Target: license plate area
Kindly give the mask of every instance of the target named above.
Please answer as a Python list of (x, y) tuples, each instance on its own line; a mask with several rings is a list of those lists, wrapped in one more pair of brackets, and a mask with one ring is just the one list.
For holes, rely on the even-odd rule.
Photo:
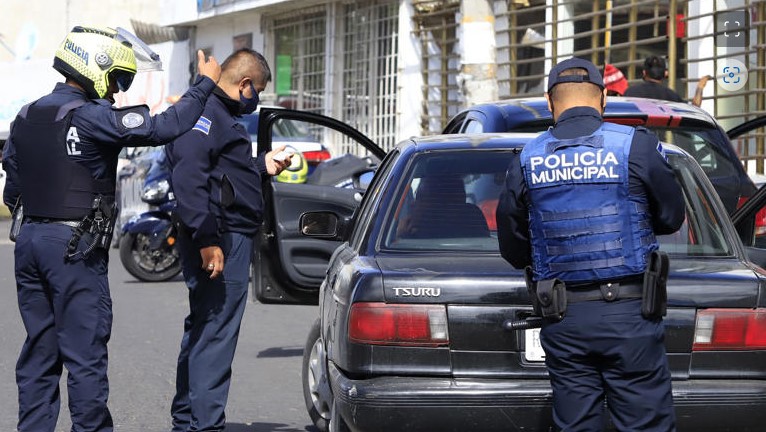
[(540, 329), (538, 328), (524, 330), (524, 348), (525, 346), (524, 357), (527, 362), (544, 362), (545, 358), (545, 353), (540, 342)]

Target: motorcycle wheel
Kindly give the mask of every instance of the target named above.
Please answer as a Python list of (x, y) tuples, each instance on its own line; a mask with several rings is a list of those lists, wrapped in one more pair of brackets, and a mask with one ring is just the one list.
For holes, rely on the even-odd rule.
[(120, 259), (127, 272), (141, 281), (150, 282), (160, 282), (169, 280), (179, 274), (182, 268), (179, 252), (176, 248), (166, 243), (159, 249), (149, 249), (150, 238), (146, 235), (141, 233), (125, 233), (119, 241)]

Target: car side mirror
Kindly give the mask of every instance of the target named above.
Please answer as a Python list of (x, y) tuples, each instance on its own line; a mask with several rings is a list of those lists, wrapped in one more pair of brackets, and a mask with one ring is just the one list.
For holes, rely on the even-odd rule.
[(335, 213), (326, 211), (319, 211), (315, 212), (307, 212), (302, 214), (299, 221), (300, 229), (302, 234), (309, 237), (322, 238), (333, 240), (341, 240), (345, 234), (347, 222)]

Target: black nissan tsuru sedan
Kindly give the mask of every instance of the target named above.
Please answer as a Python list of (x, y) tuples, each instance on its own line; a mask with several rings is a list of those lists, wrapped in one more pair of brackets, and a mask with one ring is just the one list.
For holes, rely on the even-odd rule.
[[(501, 258), (497, 244), (493, 202), (498, 198), (507, 167), (535, 134), (448, 135), (407, 140), (385, 155), (371, 141), (341, 123), (314, 114), (308, 120), (345, 135), (342, 142), (355, 141), (381, 161), (369, 187), (329, 188), (271, 182), (264, 189), (270, 204), (253, 261), (253, 294), (263, 303), (316, 303), (318, 294), (319, 317), (308, 335), (303, 364), (304, 395), (310, 416), (321, 431), (546, 431), (551, 425), (551, 393), (537, 330), (504, 330), (504, 322), (529, 316), (531, 309), (521, 274)], [(766, 251), (753, 247), (756, 235), (755, 213), (766, 205), (766, 189), (753, 196), (730, 218), (707, 176), (693, 158), (677, 146), (667, 145), (668, 158), (684, 191), (688, 217), (678, 233), (660, 238), (661, 248), (671, 255), (666, 340), (679, 431), (761, 430), (766, 421), (766, 271)], [(269, 124), (284, 116), (302, 119), (302, 113), (263, 113), (258, 142), (268, 142)]]

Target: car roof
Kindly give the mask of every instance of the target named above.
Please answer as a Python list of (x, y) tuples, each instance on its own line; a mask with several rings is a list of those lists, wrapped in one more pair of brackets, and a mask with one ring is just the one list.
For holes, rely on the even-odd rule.
[(435, 150), (454, 149), (477, 148), (520, 148), (530, 140), (539, 135), (539, 133), (522, 133), (511, 132), (509, 133), (488, 133), (466, 134), (454, 134), (434, 135), (422, 137), (415, 137), (401, 143), (400, 147), (404, 149), (412, 147), (421, 152)]
[[(628, 125), (653, 127), (718, 128), (718, 124), (714, 118), (705, 111), (693, 105), (685, 103), (643, 98), (619, 97), (608, 97), (604, 115), (605, 120)], [(533, 98), (511, 99), (475, 105), (463, 112), (474, 111), (496, 114), (497, 109), (508, 124), (506, 130), (516, 129), (527, 130), (538, 129), (552, 125), (551, 113), (548, 109), (547, 101), (543, 96)]]
[[(513, 132), (505, 133), (484, 133), (462, 134), (449, 134), (412, 138), (399, 144), (400, 151), (425, 152), (439, 150), (482, 149), (513, 148), (521, 149), (528, 142), (539, 135), (539, 133)], [(666, 152), (673, 153), (686, 154), (683, 150), (676, 146), (671, 144), (663, 143), (663, 148)]]

